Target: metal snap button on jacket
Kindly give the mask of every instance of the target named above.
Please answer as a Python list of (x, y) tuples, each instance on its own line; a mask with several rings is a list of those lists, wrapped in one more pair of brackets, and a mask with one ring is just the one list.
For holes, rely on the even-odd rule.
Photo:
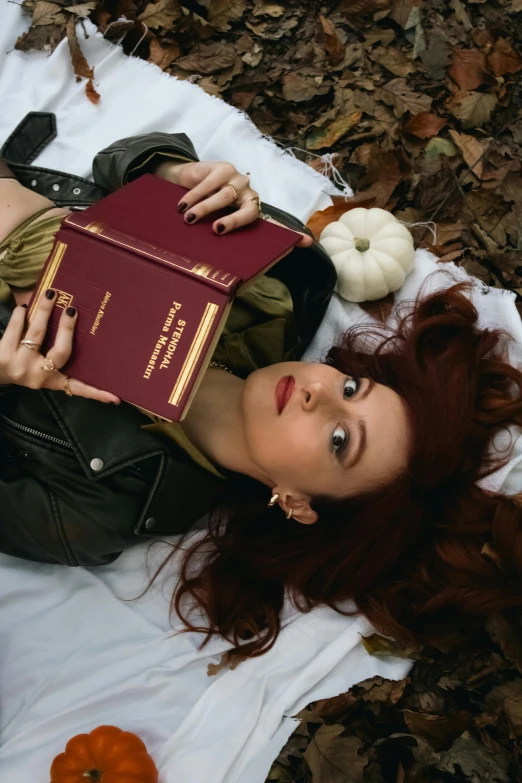
[(155, 518), (151, 518), (153, 517), (146, 519), (145, 525), (146, 529), (152, 529), (155, 525), (156, 521)]
[(93, 471), (98, 472), (102, 470), (104, 466), (104, 462), (99, 458), (95, 458), (90, 461), (90, 466)]

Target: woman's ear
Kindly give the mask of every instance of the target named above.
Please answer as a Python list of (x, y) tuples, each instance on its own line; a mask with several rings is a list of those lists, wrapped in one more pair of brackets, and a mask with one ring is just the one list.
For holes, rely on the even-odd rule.
[(318, 514), (311, 508), (309, 501), (296, 504), (296, 507), (292, 509), (292, 517), (299, 523), (307, 525), (315, 524), (318, 520)]
[(277, 502), (288, 518), (293, 517), (298, 523), (309, 525), (318, 522), (318, 515), (312, 508), (310, 504), (310, 497), (302, 493), (294, 491), (286, 490), (280, 487), (274, 487), (272, 491), (274, 495), (279, 495)]

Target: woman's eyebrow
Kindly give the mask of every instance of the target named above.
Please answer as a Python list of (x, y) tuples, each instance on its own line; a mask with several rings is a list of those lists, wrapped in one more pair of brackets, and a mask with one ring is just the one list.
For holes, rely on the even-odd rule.
[(371, 379), (368, 379), (368, 383), (363, 391), (357, 396), (356, 401), (358, 402), (363, 400), (367, 397), (374, 387), (375, 385), (375, 381)]
[(355, 466), (360, 459), (366, 447), (367, 441), (367, 434), (366, 427), (363, 420), (360, 418), (357, 422), (357, 426), (359, 431), (359, 436), (357, 448), (355, 452), (347, 457), (344, 467), (351, 468)]

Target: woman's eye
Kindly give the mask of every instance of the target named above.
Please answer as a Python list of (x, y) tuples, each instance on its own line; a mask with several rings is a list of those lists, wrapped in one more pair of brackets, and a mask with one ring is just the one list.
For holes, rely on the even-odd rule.
[(338, 454), (342, 452), (345, 448), (347, 443), (347, 436), (345, 430), (340, 426), (335, 429), (332, 435), (331, 444), (332, 442), (332, 450)]
[(360, 379), (348, 378), (344, 386), (344, 397), (349, 399), (355, 395), (359, 389), (360, 385)]

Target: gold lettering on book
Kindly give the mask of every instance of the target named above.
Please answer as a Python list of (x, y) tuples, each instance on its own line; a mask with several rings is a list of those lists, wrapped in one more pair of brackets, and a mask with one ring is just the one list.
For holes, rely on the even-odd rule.
[(66, 309), (72, 303), (73, 299), (73, 295), (63, 291), (59, 290), (57, 292), (57, 297), (56, 306), (62, 309)]
[(106, 306), (108, 302), (111, 297), (111, 292), (107, 291), (101, 303), (98, 311), (90, 330), (90, 335), (95, 335), (96, 332), (104, 315)]
[(169, 403), (176, 406), (178, 405), (185, 391), (202, 351), (205, 346), (216, 317), (219, 311), (219, 306), (208, 302), (194, 338), (188, 352), (177, 381), (169, 399)]
[(160, 369), (168, 368), (173, 355), (181, 338), (184, 328), (186, 325), (186, 321), (182, 319), (179, 319), (175, 329), (172, 334), (170, 341), (164, 354), (160, 365)]
[[(213, 268), (210, 264), (204, 263), (198, 263), (190, 270), (195, 274), (199, 276), (208, 277), (213, 272), (215, 273)], [(218, 271), (220, 270), (215, 270)]]
[(103, 223), (99, 221), (89, 223), (85, 226), (85, 230), (89, 231), (89, 232), (97, 234), (101, 234), (104, 228), (105, 227)]
[[(155, 346), (142, 377), (146, 379), (150, 378), (154, 369), (158, 366), (162, 369), (168, 367), (173, 354), (176, 349), (186, 323), (183, 319), (178, 319), (173, 332), (169, 338), (168, 334), (180, 308), (181, 310), (182, 304), (174, 301), (170, 309), (162, 327), (162, 332), (158, 338)], [(164, 351), (163, 355), (159, 355)]]
[(51, 255), (46, 269), (43, 275), (32, 303), (28, 316), (29, 323), (34, 315), (35, 309), (39, 302), (40, 297), (45, 290), (51, 288), (59, 268), (64, 255), (67, 248), (67, 244), (57, 241)]

